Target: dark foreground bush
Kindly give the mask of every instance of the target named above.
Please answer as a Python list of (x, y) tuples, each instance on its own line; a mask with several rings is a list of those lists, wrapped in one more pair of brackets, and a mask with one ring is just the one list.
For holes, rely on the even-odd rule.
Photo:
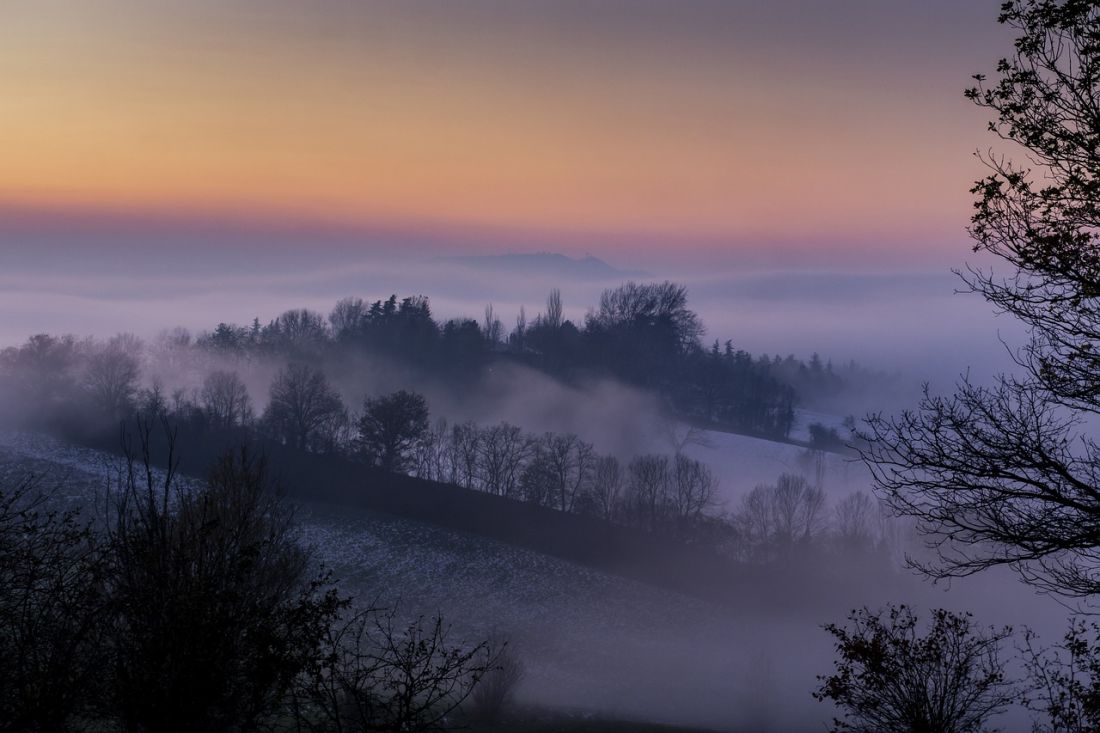
[(1013, 702), (1019, 691), (1006, 679), (999, 655), (1002, 642), (1011, 635), (1011, 629), (975, 629), (969, 614), (959, 614), (941, 609), (932, 611), (932, 622), (925, 633), (918, 632), (918, 619), (907, 606), (901, 605), (876, 614), (865, 609), (851, 612), (847, 628), (831, 624), (824, 626), (835, 638), (838, 657), (834, 674), (820, 678), (821, 686), (814, 694), (815, 699), (835, 702), (843, 717), (834, 720), (833, 731), (859, 733), (979, 733), (989, 719)]
[(69, 730), (76, 718), (86, 713), (102, 688), (99, 677), (105, 657), (101, 624), (106, 606), (101, 541), (76, 512), (58, 508), (56, 497), (43, 490), (38, 481), (30, 477), (0, 487), (0, 732), (37, 731), (44, 733)]
[(1100, 729), (1100, 625), (1085, 622), (1081, 619), (1073, 619), (1061, 643), (1051, 648), (1039, 648), (1031, 631), (1026, 634), (1023, 652), (1030, 685), (1029, 707), (1041, 717), (1034, 727), (1035, 733), (1089, 733)]
[(474, 688), (466, 707), (467, 716), (471, 722), (482, 724), (492, 724), (499, 723), (513, 699), (516, 690), (526, 673), (525, 667), (515, 648), (510, 642), (493, 638), (489, 643), (499, 650), (492, 665)]
[(110, 689), (105, 713), (127, 731), (179, 732), (249, 730), (277, 716), (295, 680), (321, 655), (323, 641), (343, 602), (324, 574), (317, 574), (296, 536), (289, 510), (281, 503), (267, 480), (264, 463), (243, 451), (220, 457), (201, 486), (184, 489), (175, 479), (171, 467), (159, 480), (146, 463), (139, 469), (132, 458), (115, 498), (106, 531), (109, 614)]
[(497, 669), (497, 654), (491, 643), (454, 644), (442, 618), (398, 624), (395, 613), (371, 610), (350, 614), (351, 600), (343, 597), (299, 541), (291, 513), (270, 482), (263, 461), (242, 450), (221, 455), (200, 483), (177, 480), (173, 433), (169, 433), (164, 472), (153, 469), (149, 428), (141, 425), (138, 450), (131, 450), (95, 521), (82, 520), (80, 512), (52, 509), (60, 502), (40, 492), (34, 480), (0, 487), (0, 733), (90, 730), (107, 733), (242, 733), (246, 731), (387, 731), (410, 733), (443, 729), (489, 670)]
[(299, 682), (293, 701), (296, 730), (314, 733), (392, 733), (446, 730), (451, 719), (488, 671), (494, 668), (495, 655), (487, 642), (468, 646), (451, 642), (449, 630), (440, 617), (428, 620), (421, 617), (402, 625), (396, 622), (396, 613), (372, 608), (351, 615), (348, 619), (332, 627), (326, 638), (326, 653)]

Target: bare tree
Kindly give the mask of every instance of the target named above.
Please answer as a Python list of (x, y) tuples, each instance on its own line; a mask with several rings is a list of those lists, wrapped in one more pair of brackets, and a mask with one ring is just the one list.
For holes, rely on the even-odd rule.
[(309, 556), (297, 539), (291, 515), (269, 485), (263, 463), (243, 452), (221, 456), (200, 486), (183, 488), (176, 479), (173, 435), (168, 436), (167, 470), (158, 474), (151, 465), (149, 431), (141, 430), (141, 459), (131, 452), (107, 520), (106, 537), (109, 565), (107, 591), (111, 611), (107, 622), (112, 660), (107, 708), (122, 730), (141, 731), (252, 730), (276, 718), (295, 678), (319, 655), (324, 634), (343, 604), (325, 575), (313, 575)]
[(547, 482), (546, 496), (561, 512), (574, 512), (577, 500), (583, 493), (591, 474), (595, 457), (593, 447), (572, 433), (560, 434), (546, 433), (539, 442), (536, 458), (540, 463), (539, 472), (542, 479)]
[(810, 486), (803, 477), (790, 474), (781, 474), (774, 488), (774, 502), (776, 517), (776, 533), (781, 544), (791, 545), (798, 544), (807, 544), (814, 535), (821, 531), (824, 521), (825, 494), (820, 488)]
[(658, 455), (647, 455), (634, 458), (628, 466), (627, 503), (636, 523), (653, 531), (657, 530), (665, 517), (669, 499), (670, 470), (667, 457)]
[(477, 488), (478, 472), (477, 468), (480, 438), (480, 431), (474, 422), (468, 422), (461, 424), (457, 424), (452, 427), (450, 446), (452, 455), (450, 460), (452, 473), (451, 482), (463, 487), (473, 489)]
[(578, 438), (574, 444), (572, 473), (567, 476), (567, 511), (573, 512), (577, 510), (578, 501), (590, 492), (592, 476), (598, 456), (595, 452), (594, 446)]
[(547, 306), (546, 315), (544, 323), (552, 329), (557, 329), (561, 327), (564, 321), (561, 294), (560, 289), (554, 288), (550, 292), (547, 298)]
[(277, 374), (270, 388), (270, 402), (264, 413), (264, 421), (277, 438), (301, 450), (306, 450), (318, 431), (342, 412), (344, 408), (339, 396), (330, 385), (323, 372), (300, 363), (291, 363)]
[(84, 377), (84, 382), (95, 403), (108, 416), (113, 419), (124, 417), (133, 406), (137, 390), (140, 373), (140, 343), (130, 334), (120, 334), (94, 350), (88, 361)]
[(1003, 140), (1020, 147), (1028, 161), (1022, 166), (999, 154), (984, 156), (990, 174), (974, 185), (975, 207), (970, 231), (975, 247), (1009, 266), (1007, 277), (972, 267), (962, 278), (999, 311), (1013, 315), (1028, 329), (1030, 340), (1015, 356), (1020, 373), (984, 388), (964, 381), (952, 397), (926, 395), (917, 410), (893, 419), (875, 415), (869, 422), (863, 454), (875, 476), (878, 491), (896, 512), (913, 517), (939, 556), (921, 568), (938, 577), (966, 575), (994, 565), (1010, 565), (1026, 581), (1050, 591), (1083, 598), (1100, 592), (1100, 448), (1089, 431), (1100, 411), (1100, 297), (1100, 118), (1095, 97), (1100, 68), (1100, 16), (1094, 3), (1012, 0), (1003, 4), (999, 21), (1018, 33), (1013, 52), (998, 63), (996, 83), (979, 74), (967, 97), (996, 116), (989, 128)]
[(522, 472), (531, 450), (531, 440), (519, 427), (504, 423), (481, 430), (478, 447), (478, 473), (482, 490), (493, 494), (510, 498), (518, 498)]
[(824, 524), (825, 495), (821, 490), (810, 486), (802, 476), (782, 474), (774, 485), (758, 485), (744, 499), (735, 519), (749, 553), (769, 558), (777, 553), (781, 556), (788, 556), (798, 546), (808, 546), (813, 538), (822, 531)]
[(700, 520), (707, 511), (713, 507), (718, 484), (717, 480), (708, 467), (699, 461), (677, 452), (674, 459), (672, 469), (672, 507), (676, 520), (682, 524)]
[(414, 448), (411, 460), (412, 474), (420, 478), (443, 482), (450, 480), (451, 476), (449, 458), (449, 432), (447, 419), (441, 417), (437, 419), (436, 423), (425, 432), (423, 438)]
[(525, 309), (522, 304), (516, 319), (516, 325), (511, 335), (510, 340), (514, 347), (522, 350), (525, 345), (527, 330), (527, 321)]
[(520, 486), (523, 500), (540, 506), (555, 506), (558, 498), (555, 493), (556, 481), (555, 471), (550, 458), (543, 445), (542, 440), (536, 440), (533, 444), (531, 458), (524, 467), (521, 475)]
[(770, 551), (775, 539), (777, 518), (773, 509), (773, 498), (771, 488), (765, 485), (759, 485), (742, 498), (741, 506), (735, 517), (735, 522), (739, 533), (742, 552), (750, 559), (755, 556), (765, 555)]
[(245, 385), (236, 372), (217, 370), (207, 375), (202, 385), (201, 396), (203, 409), (211, 423), (220, 427), (232, 427), (249, 423), (253, 415), (252, 402)]
[(492, 347), (498, 344), (503, 340), (504, 327), (501, 321), (495, 314), (492, 303), (486, 305), (482, 330), (485, 338)]
[(355, 440), (355, 426), (346, 407), (341, 405), (340, 409), (330, 412), (325, 420), (321, 422), (313, 433), (308, 443), (309, 450), (319, 453), (337, 454), (351, 451)]
[(158, 377), (154, 377), (148, 388), (140, 390), (137, 397), (137, 408), (139, 413), (144, 419), (158, 421), (169, 413), (169, 405), (162, 380)]
[(601, 329), (611, 330), (624, 327), (639, 328), (650, 328), (656, 326), (668, 326), (677, 347), (683, 351), (695, 347), (705, 330), (696, 314), (687, 307), (687, 292), (685, 287), (668, 281), (661, 283), (638, 283), (631, 281), (617, 288), (605, 290), (601, 296), (599, 306), (590, 316), (590, 322)]
[(366, 322), (370, 310), (361, 298), (346, 297), (338, 301), (329, 315), (328, 320), (334, 336), (337, 340), (346, 339), (358, 333)]
[(874, 499), (864, 492), (852, 492), (834, 506), (834, 532), (841, 547), (850, 550), (859, 550), (869, 548), (874, 540), (876, 516), (878, 512)]
[(281, 348), (289, 347), (310, 349), (328, 340), (328, 331), (325, 318), (319, 313), (306, 309), (293, 309), (284, 312), (261, 330), (260, 335), (262, 342), (270, 346)]
[(593, 504), (599, 515), (605, 520), (612, 521), (617, 520), (622, 498), (623, 474), (619, 460), (613, 456), (602, 456), (597, 459), (594, 466), (591, 495)]
[(395, 612), (371, 608), (357, 613), (330, 631), (326, 659), (301, 683), (296, 696), (295, 717), (300, 730), (330, 733), (389, 733), (399, 731), (411, 733), (447, 730), (447, 719), (461, 706), (495, 662), (493, 651), (485, 641), (469, 647), (451, 643), (449, 630), (440, 617), (429, 620), (420, 618), (401, 626), (396, 621)]

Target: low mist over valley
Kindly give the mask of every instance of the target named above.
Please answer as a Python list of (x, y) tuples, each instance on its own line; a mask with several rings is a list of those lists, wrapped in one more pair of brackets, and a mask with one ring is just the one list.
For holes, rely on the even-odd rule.
[(1100, 411), (1100, 0), (898, 0), (438, 2), (53, 0), (0, 6), (0, 520), (0, 733), (704, 733), (1082, 733), (1100, 731), (1100, 446), (1094, 436)]

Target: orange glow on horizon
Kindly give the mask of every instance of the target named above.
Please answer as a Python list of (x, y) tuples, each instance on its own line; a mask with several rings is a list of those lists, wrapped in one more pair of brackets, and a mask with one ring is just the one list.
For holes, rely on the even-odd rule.
[(470, 39), (445, 36), (437, 26), (390, 18), (392, 27), (334, 0), (334, 19), (309, 33), (288, 32), (307, 21), (278, 2), (274, 21), (258, 22), (263, 11), (242, 0), (220, 7), (204, 1), (162, 12), (123, 0), (84, 4), (49, 2), (5, 8), (0, 30), (0, 125), (4, 143), (0, 203), (166, 211), (220, 211), (262, 217), (266, 212), (362, 225), (380, 221), (429, 221), (465, 226), (544, 231), (639, 232), (670, 237), (741, 238), (759, 233), (788, 237), (950, 229), (966, 224), (968, 182), (978, 172), (967, 154), (974, 147), (964, 131), (980, 131), (961, 100), (952, 98), (921, 112), (866, 80), (838, 91), (823, 76), (828, 68), (767, 69), (724, 49), (719, 56), (684, 54), (677, 65), (643, 47), (581, 47), (560, 58), (556, 41), (536, 35), (469, 51)]

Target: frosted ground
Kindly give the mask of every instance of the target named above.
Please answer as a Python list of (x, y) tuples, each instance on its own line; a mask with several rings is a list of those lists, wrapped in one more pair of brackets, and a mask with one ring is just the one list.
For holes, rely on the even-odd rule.
[[(815, 462), (821, 459), (823, 467), (822, 485), (830, 499), (838, 499), (854, 491), (870, 491), (870, 475), (858, 457), (827, 453), (813, 453), (800, 446), (725, 432), (701, 431), (701, 441), (687, 445), (684, 452), (708, 465), (719, 479), (719, 495), (727, 510), (735, 511), (742, 497), (758, 484), (774, 483), (779, 474), (790, 473), (815, 476)], [(798, 410), (791, 439), (808, 441), (810, 424), (817, 423), (836, 429), (841, 436), (848, 434), (842, 425), (843, 418), (829, 414)]]

